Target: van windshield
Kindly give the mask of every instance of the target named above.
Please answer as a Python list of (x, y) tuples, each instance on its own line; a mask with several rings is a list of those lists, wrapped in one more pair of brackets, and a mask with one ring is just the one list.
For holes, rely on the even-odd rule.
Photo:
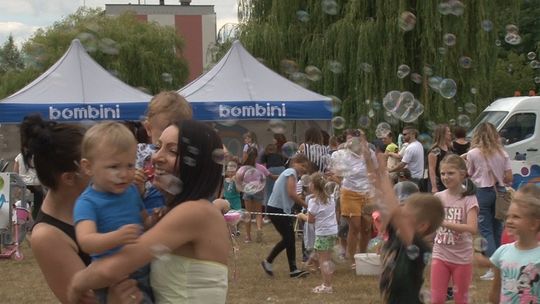
[(467, 138), (472, 138), (474, 131), (479, 124), (484, 122), (488, 122), (492, 124), (498, 129), (500, 124), (508, 114), (510, 112), (506, 111), (483, 111), (479, 116), (472, 125), (473, 127), (469, 130), (467, 134)]

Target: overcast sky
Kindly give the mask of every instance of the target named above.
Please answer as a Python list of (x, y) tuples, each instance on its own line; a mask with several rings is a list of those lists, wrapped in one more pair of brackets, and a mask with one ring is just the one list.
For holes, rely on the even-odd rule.
[[(14, 36), (15, 40), (18, 45), (30, 37), (35, 30), (41, 27), (45, 28), (66, 16), (75, 12), (79, 6), (98, 7), (105, 8), (105, 4), (125, 4), (129, 3), (136, 4), (140, 2), (142, 4), (158, 4), (160, 0), (0, 0), (0, 46), (6, 41), (10, 33)], [(217, 19), (217, 25), (218, 31), (222, 24), (231, 22), (236, 24), (237, 20), (237, 0), (192, 0), (192, 5), (214, 5)], [(165, 0), (165, 4), (174, 5), (179, 5), (179, 0)]]

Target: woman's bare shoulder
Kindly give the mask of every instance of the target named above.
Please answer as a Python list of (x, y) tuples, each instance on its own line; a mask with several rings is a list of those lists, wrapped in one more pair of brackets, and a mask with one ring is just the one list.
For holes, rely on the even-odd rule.
[(69, 247), (73, 248), (74, 252), (78, 251), (75, 241), (58, 228), (48, 224), (44, 223), (38, 223), (33, 229), (30, 239), (30, 243), (33, 251), (38, 250), (45, 250), (57, 248), (59, 245), (63, 247)]

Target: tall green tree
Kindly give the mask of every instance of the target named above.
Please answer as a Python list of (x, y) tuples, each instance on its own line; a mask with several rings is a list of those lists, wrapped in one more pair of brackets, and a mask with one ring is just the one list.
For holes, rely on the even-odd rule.
[[(188, 75), (187, 63), (181, 55), (183, 47), (183, 40), (176, 33), (173, 27), (164, 27), (152, 22), (147, 23), (138, 21), (133, 13), (126, 13), (120, 16), (107, 16), (102, 9), (81, 8), (73, 14), (66, 17), (47, 28), (37, 30), (33, 35), (22, 47), (27, 68), (42, 72), (56, 62), (65, 52), (74, 38), (79, 39), (87, 51), (97, 62), (114, 75), (132, 86), (141, 88), (151, 94), (164, 90), (178, 89), (186, 82)], [(2, 97), (12, 93), (12, 88), (19, 89), (29, 81), (28, 77), (31, 73), (27, 72), (11, 75), (11, 83), (18, 84), (8, 88), (4, 87), (4, 81), (0, 80), (0, 93)]]
[[(499, 33), (507, 23), (514, 23), (518, 20), (520, 1), (487, 0), (463, 1), (462, 11), (447, 14), (441, 6), (452, 1), (430, 1), (408, 0), (385, 1), (367, 0), (295, 0), (283, 1), (261, 0), (239, 0), (239, 15), (242, 21), (240, 39), (254, 56), (263, 58), (269, 67), (279, 71), (284, 58), (296, 62), (301, 73), (307, 65), (314, 65), (322, 71), (322, 79), (310, 83), (310, 89), (326, 95), (334, 95), (344, 100), (340, 115), (346, 118), (349, 126), (356, 126), (359, 118), (373, 110), (375, 121), (382, 121), (385, 115), (384, 110), (374, 106), (374, 101), (380, 102), (389, 90), (411, 91), (426, 108), (418, 123), (423, 124), (430, 120), (438, 122), (447, 122), (458, 115), (460, 109), (468, 102), (475, 103), (480, 110), (494, 98), (494, 78), (498, 50), (496, 42)], [(451, 99), (444, 98), (429, 86), (429, 79), (434, 76), (453, 79), (457, 84), (457, 94)], [(408, 76), (402, 79), (396, 76), (398, 65), (407, 64), (411, 72), (419, 75), (415, 82)], [(412, 28), (400, 28), (399, 23), (411, 20)], [(456, 41), (444, 41), (445, 34), (453, 34)], [(459, 62), (464, 56), (472, 59), (465, 64)], [(503, 9), (508, 13), (502, 15), (498, 13)]]
[(24, 66), (21, 55), (20, 51), (17, 47), (14, 42), (13, 36), (10, 34), (7, 41), (3, 45), (0, 49), (0, 73), (4, 73), (10, 70), (21, 70)]

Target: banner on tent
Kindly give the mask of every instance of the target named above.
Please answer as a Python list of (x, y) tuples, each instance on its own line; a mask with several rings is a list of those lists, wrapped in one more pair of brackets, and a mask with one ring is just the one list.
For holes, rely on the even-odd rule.
[(308, 101), (304, 102), (300, 101), (286, 102), (194, 102), (191, 103), (195, 117), (194, 119), (208, 121), (233, 120), (259, 120), (270, 119), (293, 120), (331, 120), (332, 114), (328, 101)]
[(81, 104), (77, 103), (73, 104), (0, 104), (0, 122), (5, 123), (20, 123), (27, 115), (35, 113), (41, 114), (43, 118), (55, 121), (73, 122), (90, 120), (94, 121), (105, 120), (140, 120), (144, 114), (148, 103), (144, 102), (136, 103), (109, 103)]

